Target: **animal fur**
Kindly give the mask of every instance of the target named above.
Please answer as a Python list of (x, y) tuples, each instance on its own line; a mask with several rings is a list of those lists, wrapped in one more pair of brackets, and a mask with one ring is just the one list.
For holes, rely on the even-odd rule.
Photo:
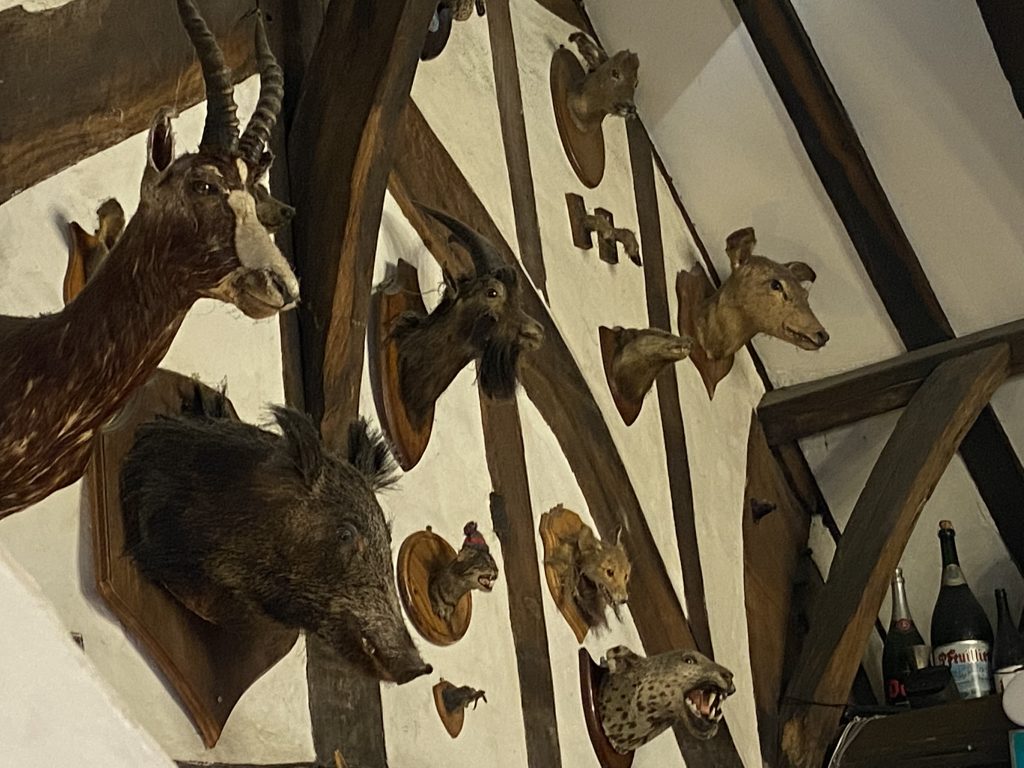
[(619, 608), (628, 601), (628, 583), (631, 571), (631, 565), (621, 541), (621, 533), (614, 544), (608, 544), (597, 538), (588, 526), (582, 525), (577, 536), (570, 539), (561, 539), (557, 547), (551, 551), (545, 562), (559, 570), (562, 589), (562, 600), (574, 604), (590, 629), (607, 628), (607, 608), (611, 608), (617, 619), (621, 619)]

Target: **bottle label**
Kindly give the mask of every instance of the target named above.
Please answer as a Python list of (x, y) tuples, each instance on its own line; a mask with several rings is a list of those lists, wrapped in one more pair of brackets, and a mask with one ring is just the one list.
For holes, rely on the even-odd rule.
[(978, 640), (967, 640), (934, 647), (933, 654), (935, 664), (948, 666), (961, 698), (976, 698), (990, 694), (992, 690), (990, 663), (990, 647), (988, 643)]

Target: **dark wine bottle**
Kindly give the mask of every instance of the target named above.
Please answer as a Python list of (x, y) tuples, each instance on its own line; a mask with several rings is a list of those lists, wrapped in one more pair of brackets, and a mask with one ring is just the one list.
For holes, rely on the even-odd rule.
[(909, 608), (902, 569), (896, 568), (891, 582), (892, 594), (892, 614), (882, 653), (882, 668), (885, 686), (885, 696), (887, 704), (903, 704), (907, 699), (904, 683), (906, 675), (914, 668), (911, 662), (911, 647), (926, 645), (914, 622)]
[(997, 628), (992, 655), (996, 693), (1002, 693), (1009, 680), (1018, 674), (1024, 664), (1024, 639), (1014, 625), (1010, 613), (1005, 589), (995, 589), (997, 608)]
[(991, 625), (979, 602), (967, 584), (959, 563), (955, 541), (955, 531), (951, 522), (944, 519), (939, 525), (939, 535), (942, 558), (942, 580), (931, 623), (931, 637), (933, 648), (933, 660), (935, 664), (948, 666), (961, 697), (966, 699), (979, 697), (992, 693), (990, 655), (993, 638)]

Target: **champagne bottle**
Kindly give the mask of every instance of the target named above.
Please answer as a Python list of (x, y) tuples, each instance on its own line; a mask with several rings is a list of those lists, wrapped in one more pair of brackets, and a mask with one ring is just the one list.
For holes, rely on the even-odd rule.
[(962, 698), (976, 698), (992, 693), (990, 654), (993, 638), (991, 625), (980, 604), (967, 584), (959, 564), (955, 541), (955, 531), (951, 522), (945, 519), (938, 525), (943, 568), (941, 586), (932, 616), (931, 633), (933, 648), (933, 660), (935, 664), (948, 666)]
[(1024, 640), (1013, 623), (1010, 613), (1005, 589), (995, 589), (997, 608), (997, 630), (992, 654), (996, 693), (1001, 693), (1010, 679), (1016, 675), (1024, 664)]
[(887, 704), (903, 704), (907, 699), (904, 684), (905, 675), (913, 669), (909, 657), (911, 647), (926, 645), (912, 618), (908, 603), (902, 569), (897, 567), (891, 580), (892, 598), (892, 609), (891, 618), (882, 653), (882, 668), (885, 685), (885, 695)]

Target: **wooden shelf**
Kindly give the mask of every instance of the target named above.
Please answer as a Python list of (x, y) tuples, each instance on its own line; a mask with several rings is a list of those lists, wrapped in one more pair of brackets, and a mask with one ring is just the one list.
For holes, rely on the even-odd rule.
[(876, 719), (868, 723), (850, 745), (843, 757), (842, 768), (875, 768), (886, 765), (907, 768), (999, 768), (1011, 766), (1007, 733), (1016, 727), (1003, 713), (1000, 696), (993, 695)]

